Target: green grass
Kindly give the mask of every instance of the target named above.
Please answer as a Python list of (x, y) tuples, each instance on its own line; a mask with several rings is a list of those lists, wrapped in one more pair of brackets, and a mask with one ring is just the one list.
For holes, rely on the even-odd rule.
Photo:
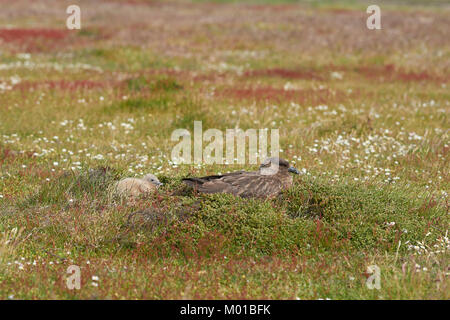
[[(294, 1), (263, 1), (286, 4), (274, 9), (223, 2), (218, 6), (196, 1), (188, 7), (177, 2), (157, 5), (143, 1), (132, 5), (118, 2), (111, 4), (116, 10), (105, 13), (95, 4), (83, 3), (83, 8), (94, 14), (83, 19), (83, 29), (58, 40), (27, 36), (3, 43), (0, 62), (0, 299), (449, 299), (448, 252), (449, 130), (448, 58), (450, 45), (446, 33), (450, 15), (447, 8), (416, 1), (382, 7), (383, 31), (367, 31), (364, 23), (366, 1), (323, 1), (290, 7)], [(240, 199), (229, 195), (204, 195), (184, 190), (181, 178), (240, 170), (256, 170), (256, 165), (175, 165), (171, 160), (173, 130), (184, 128), (192, 132), (194, 121), (202, 121), (203, 129), (280, 129), (281, 156), (301, 171), (292, 187), (273, 200)], [(115, 181), (125, 177), (137, 177), (152, 172), (165, 184), (157, 192), (131, 203), (111, 193)], [(0, 12), (0, 19), (18, 28), (27, 28), (34, 20), (19, 2), (10, 6), (17, 15), (15, 19)], [(67, 269), (71, 264), (81, 266), (82, 290), (73, 291), (66, 287)], [(369, 290), (366, 285), (368, 266), (377, 265), (381, 271), (381, 290)], [(50, 28), (60, 29), (58, 17), (39, 11)], [(125, 10), (133, 15), (120, 15)]]

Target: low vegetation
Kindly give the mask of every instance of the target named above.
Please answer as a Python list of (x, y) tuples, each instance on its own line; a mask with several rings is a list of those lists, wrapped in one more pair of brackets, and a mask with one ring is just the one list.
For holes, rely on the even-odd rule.
[[(262, 4), (194, 1), (109, 1), (104, 3), (81, 1), (82, 30), (65, 30), (65, 5), (42, 0), (31, 3), (12, 0), (0, 14), (0, 24), (12, 26), (0, 31), (0, 299), (449, 299), (449, 104), (450, 13), (442, 1), (382, 4), (382, 30), (367, 30), (365, 1), (316, 1), (266, 1)], [(194, 121), (202, 121), (203, 128), (280, 129), (281, 156), (300, 170), (292, 188), (272, 200), (242, 199), (227, 195), (202, 195), (185, 189), (180, 180), (185, 177), (256, 168), (251, 165), (180, 165), (171, 161), (172, 131), (182, 128), (193, 130)], [(140, 177), (153, 172), (164, 185), (157, 192), (130, 203), (111, 194), (111, 186), (122, 177)], [(66, 284), (70, 264), (81, 267), (81, 290), (69, 290)], [(365, 285), (373, 265), (380, 267), (381, 288), (371, 290)]]

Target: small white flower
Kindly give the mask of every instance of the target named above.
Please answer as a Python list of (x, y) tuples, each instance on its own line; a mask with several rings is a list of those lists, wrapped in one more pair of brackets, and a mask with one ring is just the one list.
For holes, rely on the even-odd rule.
[(92, 275), (92, 280), (94, 281), (98, 281), (99, 279), (99, 277), (94, 275), (93, 277)]
[(332, 72), (331, 74), (331, 78), (341, 80), (343, 79), (343, 75), (341, 73), (337, 72)]

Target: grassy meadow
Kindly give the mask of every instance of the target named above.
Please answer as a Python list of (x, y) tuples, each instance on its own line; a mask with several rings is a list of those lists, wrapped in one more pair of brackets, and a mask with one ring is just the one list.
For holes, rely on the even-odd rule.
[[(0, 299), (450, 299), (449, 213), (450, 9), (447, 1), (380, 1), (382, 30), (367, 30), (366, 1), (148, 1), (144, 0), (80, 1), (82, 30), (66, 29), (66, 8), (71, 1), (1, 1), (0, 20)], [(240, 199), (229, 195), (171, 194), (181, 187), (181, 178), (245, 169), (256, 170), (256, 165), (184, 165), (171, 162), (172, 132), (183, 127), (192, 132), (194, 121), (202, 121), (203, 128), (280, 129), (280, 155), (300, 170), (293, 187), (274, 200)], [(141, 176), (147, 173), (155, 174), (165, 184), (158, 192), (131, 203), (110, 196), (109, 187), (119, 178)], [(69, 290), (65, 284), (70, 264), (81, 267), (81, 290)], [(371, 264), (380, 267), (381, 288), (370, 290), (366, 285)]]

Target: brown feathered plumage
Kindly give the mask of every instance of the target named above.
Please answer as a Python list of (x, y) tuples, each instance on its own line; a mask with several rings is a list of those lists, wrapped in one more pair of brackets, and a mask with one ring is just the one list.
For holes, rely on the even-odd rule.
[(277, 158), (269, 158), (262, 163), (258, 171), (252, 172), (239, 171), (222, 175), (215, 175), (198, 178), (189, 178), (183, 179), (184, 183), (198, 191), (204, 193), (227, 193), (242, 197), (247, 197), (266, 198), (275, 196), (292, 185), (293, 179), (289, 172), (299, 174), (298, 170), (292, 167), (289, 167), (289, 163), (285, 160)]
[(135, 178), (126, 178), (116, 183), (114, 190), (117, 194), (124, 196), (128, 196), (134, 198), (136, 198), (144, 194), (147, 194), (156, 191), (158, 187), (162, 184), (157, 177), (152, 174), (147, 174), (143, 179)]

